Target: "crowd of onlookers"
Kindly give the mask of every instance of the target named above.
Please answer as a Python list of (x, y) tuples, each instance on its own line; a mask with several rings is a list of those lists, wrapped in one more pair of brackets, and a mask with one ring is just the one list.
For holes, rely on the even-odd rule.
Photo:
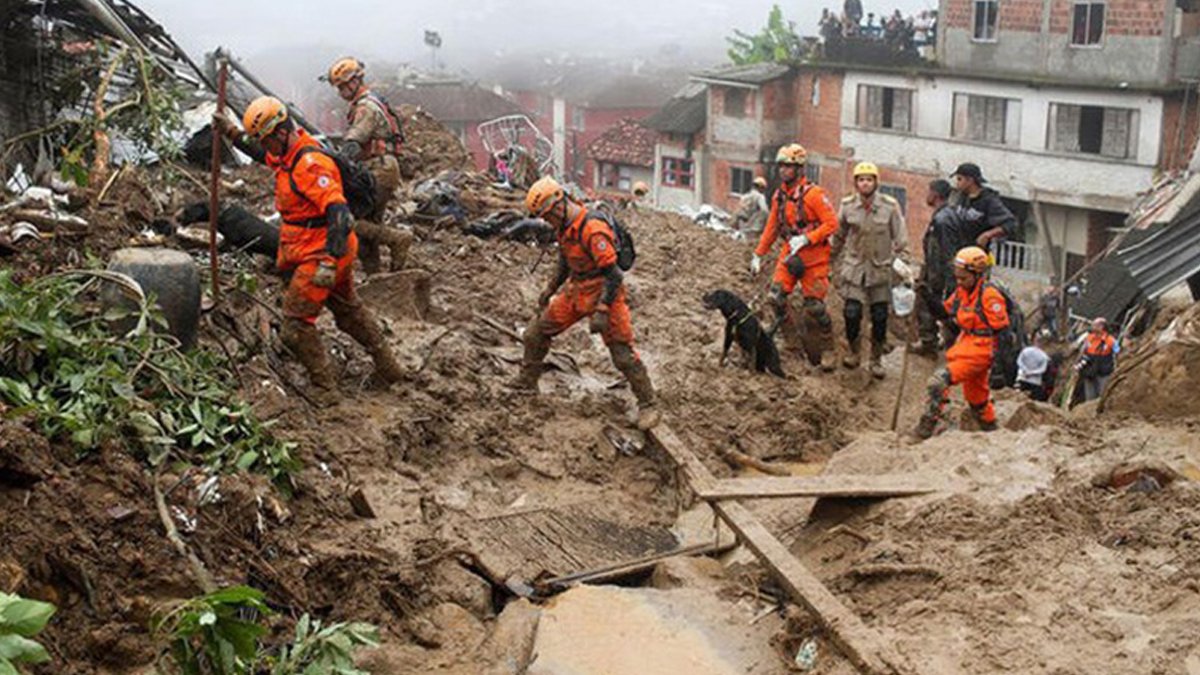
[(820, 25), (820, 33), (826, 45), (852, 41), (871, 41), (885, 44), (897, 52), (928, 56), (936, 43), (938, 18), (936, 10), (927, 10), (906, 18), (898, 8), (889, 16), (866, 13), (865, 18), (861, 0), (845, 0), (842, 14), (837, 14), (827, 9), (823, 10)]

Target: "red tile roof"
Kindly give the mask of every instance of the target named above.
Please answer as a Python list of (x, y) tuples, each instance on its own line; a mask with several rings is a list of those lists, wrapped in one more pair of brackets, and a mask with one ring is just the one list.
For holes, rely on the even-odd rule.
[(593, 142), (588, 149), (588, 156), (598, 162), (644, 167), (654, 167), (654, 152), (657, 136), (655, 132), (640, 125), (636, 120), (626, 118), (621, 120)]

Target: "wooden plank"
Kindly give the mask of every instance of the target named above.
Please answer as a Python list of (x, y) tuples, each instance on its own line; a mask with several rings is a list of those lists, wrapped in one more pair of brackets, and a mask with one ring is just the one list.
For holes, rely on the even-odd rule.
[(928, 494), (943, 489), (944, 485), (915, 474), (898, 474), (894, 475), (857, 475), (798, 477), (742, 478), (721, 480), (702, 490), (697, 490), (699, 496), (706, 501), (749, 498), (832, 497), (892, 497)]
[[(713, 511), (736, 532), (744, 543), (774, 575), (794, 600), (814, 614), (834, 642), (860, 672), (870, 675), (891, 675), (914, 672), (880, 636), (845, 606), (766, 529), (750, 511), (735, 501), (712, 502)], [(674, 461), (697, 492), (711, 491), (717, 483), (704, 465), (679, 439), (668, 426), (661, 424), (649, 432), (650, 436)]]

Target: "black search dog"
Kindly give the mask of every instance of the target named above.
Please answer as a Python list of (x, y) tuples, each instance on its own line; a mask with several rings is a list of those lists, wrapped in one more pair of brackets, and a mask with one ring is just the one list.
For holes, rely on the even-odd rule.
[(763, 329), (758, 319), (747, 304), (736, 295), (726, 290), (715, 290), (703, 296), (704, 306), (708, 309), (717, 309), (722, 313), (726, 321), (721, 366), (725, 363), (730, 349), (735, 339), (741, 348), (746, 353), (758, 372), (768, 372), (779, 377), (786, 377), (781, 367), (779, 353), (773, 340), (773, 336)]

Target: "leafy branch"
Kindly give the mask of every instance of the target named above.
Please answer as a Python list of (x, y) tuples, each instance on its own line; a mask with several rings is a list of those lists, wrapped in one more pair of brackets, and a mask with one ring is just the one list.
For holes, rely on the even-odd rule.
[(793, 63), (803, 59), (807, 51), (802, 40), (796, 31), (794, 22), (785, 19), (779, 5), (773, 5), (768, 17), (767, 24), (756, 34), (750, 34), (736, 29), (733, 36), (726, 39), (730, 46), (727, 52), (729, 58), (735, 65), (747, 65), (766, 62), (783, 63)]
[[(164, 331), (165, 323), (146, 298), (139, 298), (132, 308), (104, 307), (97, 296), (97, 271), (47, 276), (27, 285), (19, 285), (8, 270), (0, 271), (0, 401), (34, 417), (47, 437), (69, 441), (84, 455), (107, 443), (119, 443), (143, 457), (151, 466), (159, 466), (169, 454), (220, 471), (255, 470), (281, 482), (299, 466), (292, 456), (293, 445), (276, 439), (229, 385), (237, 379), (220, 356), (203, 348), (184, 353), (176, 340)], [(113, 331), (117, 325), (133, 326), (117, 337)]]
[(54, 605), (0, 592), (0, 675), (19, 675), (17, 666), (21, 664), (38, 664), (48, 662), (50, 658), (44, 647), (33, 639), (43, 628), (56, 610)]

